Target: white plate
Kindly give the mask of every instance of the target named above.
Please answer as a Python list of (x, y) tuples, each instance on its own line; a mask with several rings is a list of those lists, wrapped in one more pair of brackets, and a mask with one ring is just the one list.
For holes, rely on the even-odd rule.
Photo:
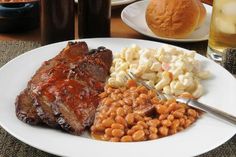
[(208, 40), (209, 31), (210, 27), (210, 22), (212, 10), (212, 7), (208, 5), (204, 4), (205, 7), (207, 12), (206, 20), (204, 24), (198, 29), (193, 32), (190, 36), (184, 39), (180, 39), (168, 38), (161, 37), (154, 34), (149, 28), (146, 23), (145, 16), (145, 14), (146, 8), (149, 2), (148, 0), (143, 0), (145, 1), (140, 1), (133, 3), (129, 5), (124, 8), (121, 14), (121, 17), (124, 23), (125, 23), (130, 27), (138, 32), (142, 34), (153, 38), (167, 41), (184, 42), (194, 42)]
[[(113, 7), (116, 6), (127, 4), (131, 3), (132, 2), (136, 0), (111, 0), (111, 4)], [(75, 0), (76, 3), (78, 3), (78, 0)]]
[(111, 4), (112, 2), (112, 6), (117, 6), (121, 5), (128, 4), (135, 1), (136, 0), (112, 0)]
[[(24, 123), (17, 119), (15, 115), (15, 108), (14, 104), (16, 96), (26, 87), (27, 82), (43, 62), (53, 57), (66, 46), (66, 42), (62, 42), (36, 49), (28, 52), (14, 59), (5, 65), (0, 70), (0, 125), (13, 136), (26, 143), (34, 147), (50, 153), (62, 156), (74, 156), (93, 157), (91, 156), (116, 157), (131, 156), (142, 157), (146, 156), (150, 157), (163, 156), (182, 156), (180, 157), (198, 155), (213, 149), (229, 140), (236, 133), (236, 127), (232, 125), (216, 119), (206, 114), (203, 115), (196, 123), (186, 130), (171, 136), (152, 141), (131, 143), (114, 143), (94, 140), (90, 139), (87, 133), (83, 134), (83, 136), (75, 136), (58, 130), (36, 126), (31, 126)], [(200, 100), (205, 103), (214, 105), (214, 107), (221, 109), (232, 114), (236, 115), (236, 99), (235, 95), (236, 91), (236, 81), (233, 76), (220, 66), (219, 65), (200, 55), (195, 56), (203, 62), (204, 67), (213, 73), (213, 79), (203, 82), (204, 87), (206, 88), (207, 92)], [(135, 43), (143, 47), (156, 48), (160, 47), (162, 43), (140, 40), (130, 39), (108, 38), (101, 39), (85, 39), (91, 49), (102, 45), (114, 51), (118, 51), (125, 47)]]

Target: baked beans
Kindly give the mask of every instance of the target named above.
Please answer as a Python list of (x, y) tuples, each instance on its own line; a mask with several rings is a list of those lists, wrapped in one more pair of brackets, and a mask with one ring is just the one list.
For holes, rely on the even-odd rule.
[[(190, 126), (199, 117), (200, 113), (199, 111), (189, 107), (184, 104), (177, 103), (174, 99), (165, 101), (160, 101), (157, 97), (155, 91), (146, 89), (144, 86), (138, 86), (134, 80), (129, 80), (127, 83), (127, 87), (117, 88), (113, 88), (107, 85), (104, 92), (100, 94), (101, 101), (97, 109), (93, 126), (91, 128), (91, 135), (96, 139), (115, 142), (130, 142), (137, 141), (152, 140), (174, 134)], [(190, 97), (189, 95), (186, 96)]]

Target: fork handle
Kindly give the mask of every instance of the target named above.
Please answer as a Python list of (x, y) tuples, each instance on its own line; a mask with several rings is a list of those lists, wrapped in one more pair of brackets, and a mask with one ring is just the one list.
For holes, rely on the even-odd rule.
[(211, 113), (211, 114), (228, 121), (232, 123), (236, 124), (236, 117), (233, 115), (227, 113), (223, 111), (221, 111), (213, 107), (211, 107), (202, 103), (199, 102), (195, 100), (189, 99), (187, 103), (190, 106), (196, 108), (198, 108), (206, 112)]

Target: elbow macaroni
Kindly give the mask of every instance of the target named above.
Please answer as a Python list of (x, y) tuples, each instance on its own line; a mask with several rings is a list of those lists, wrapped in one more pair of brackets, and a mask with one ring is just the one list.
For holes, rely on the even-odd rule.
[(136, 45), (131, 45), (130, 47), (122, 49), (122, 51), (114, 55), (113, 65), (110, 70), (111, 76), (108, 80), (108, 84), (112, 86), (117, 87), (124, 86), (128, 78), (127, 78), (126, 74), (130, 71), (137, 75), (142, 79), (148, 84), (154, 87), (158, 90), (162, 90), (164, 93), (169, 94), (180, 95), (187, 92), (198, 98), (203, 94), (203, 87), (200, 83), (200, 80), (209, 78), (211, 74), (207, 71), (203, 71), (200, 66), (200, 62), (194, 58), (196, 51), (191, 51), (186, 53), (181, 50), (171, 46), (166, 45), (158, 49), (142, 49)]

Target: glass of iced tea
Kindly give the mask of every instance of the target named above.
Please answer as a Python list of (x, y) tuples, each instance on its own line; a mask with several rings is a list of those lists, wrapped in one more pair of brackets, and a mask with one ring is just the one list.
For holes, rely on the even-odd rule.
[[(232, 48), (236, 48), (236, 0), (214, 0), (213, 3), (213, 15), (212, 13), (210, 32), (208, 44), (207, 56), (217, 62), (222, 63), (224, 57), (225, 57), (226, 53), (226, 49)], [(234, 56), (236, 55), (231, 55)]]

